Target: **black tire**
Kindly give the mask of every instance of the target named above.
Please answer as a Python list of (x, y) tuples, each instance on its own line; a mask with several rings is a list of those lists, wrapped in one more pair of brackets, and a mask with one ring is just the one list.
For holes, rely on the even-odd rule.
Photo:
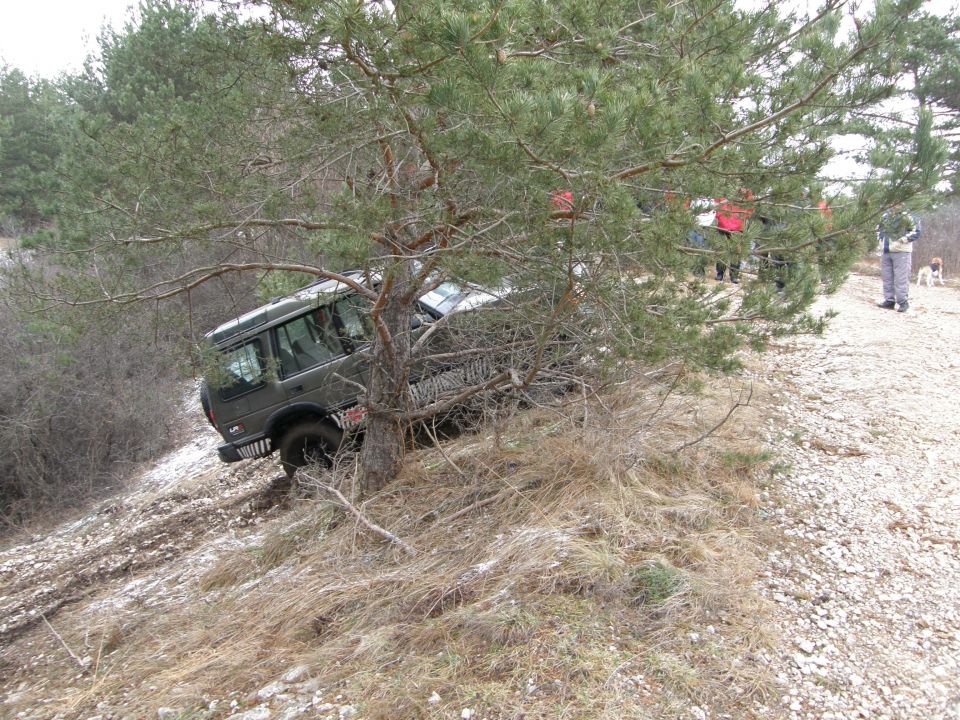
[(211, 412), (211, 406), (208, 387), (206, 381), (201, 381), (199, 390), (201, 405), (205, 416), (210, 425), (216, 429), (213, 416)]
[(282, 467), (288, 476), (292, 477), (297, 469), (312, 463), (321, 463), (328, 467), (332, 464), (332, 457), (340, 448), (343, 438), (342, 432), (329, 423), (320, 421), (308, 421), (293, 426), (284, 433), (279, 448)]

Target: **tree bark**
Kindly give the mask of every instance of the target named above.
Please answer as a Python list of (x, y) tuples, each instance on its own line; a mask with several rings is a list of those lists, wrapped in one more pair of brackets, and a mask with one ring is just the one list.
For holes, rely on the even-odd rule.
[(405, 444), (405, 429), (400, 418), (409, 407), (409, 393), (408, 376), (411, 347), (411, 329), (415, 296), (410, 289), (414, 276), (412, 261), (402, 260), (393, 264), (385, 278), (382, 293), (385, 294), (374, 313), (379, 316), (375, 319), (381, 327), (373, 341), (367, 386), (367, 425), (361, 452), (361, 470), (360, 491), (364, 497), (375, 493), (396, 477), (402, 466)]

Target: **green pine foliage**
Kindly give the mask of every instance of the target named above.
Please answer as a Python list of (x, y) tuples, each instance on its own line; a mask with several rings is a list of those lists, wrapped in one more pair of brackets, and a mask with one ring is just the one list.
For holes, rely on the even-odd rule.
[(28, 231), (38, 228), (53, 215), (58, 184), (55, 168), (60, 151), (59, 139), (63, 129), (62, 100), (55, 87), (43, 80), (29, 78), (16, 68), (0, 67), (0, 221), (5, 217), (18, 228)]
[[(779, 15), (774, 2), (756, 12), (705, 1), (627, 3), (596, 0), (429, 1), (387, 4), (343, 0), (251, 3), (270, 9), (252, 21), (242, 14), (203, 18), (185, 5), (152, 0), (141, 5), (139, 22), (101, 35), (101, 59), (70, 84), (72, 123), (58, 166), (65, 188), (57, 243), (87, 252), (71, 256), (73, 266), (95, 256), (97, 273), (73, 275), (72, 297), (119, 301), (160, 298), (238, 269), (327, 276), (344, 267), (365, 267), (383, 273), (374, 357), (398, 383), (415, 359), (403, 341), (417, 294), (442, 279), (514, 288), (514, 318), (521, 318), (534, 345), (561, 336), (608, 373), (627, 360), (729, 371), (737, 368), (737, 351), (787, 334), (820, 331), (823, 320), (806, 314), (823, 280), (833, 288), (863, 250), (883, 206), (926, 191), (937, 181), (946, 155), (925, 117), (909, 134), (875, 125), (863, 111), (891, 96), (919, 3), (881, 1), (870, 14), (858, 10), (854, 32), (844, 37), (842, 9), (828, 6), (817, 16)], [(832, 157), (830, 138), (852, 129), (872, 135), (875, 174), (831, 201), (829, 222), (819, 208), (819, 174)], [(729, 238), (707, 230), (704, 245), (693, 242), (694, 216), (686, 201), (727, 197), (752, 213), (744, 234)], [(745, 262), (741, 291), (736, 295), (692, 273), (717, 262)], [(397, 387), (371, 387), (370, 400), (403, 418)], [(556, 192), (570, 192), (573, 206), (557, 203)]]

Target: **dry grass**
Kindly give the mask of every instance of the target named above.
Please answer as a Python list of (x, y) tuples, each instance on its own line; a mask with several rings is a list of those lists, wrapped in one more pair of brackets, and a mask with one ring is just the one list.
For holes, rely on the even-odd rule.
[[(322, 500), (304, 501), (266, 527), (256, 544), (220, 557), (193, 589), (193, 599), (175, 608), (102, 611), (95, 620), (77, 610), (72, 619), (87, 626), (63, 635), (67, 641), (97, 648), (95, 677), (71, 682), (49, 678), (46, 689), (70, 717), (87, 717), (102, 700), (120, 716), (155, 716), (157, 706), (199, 707), (233, 689), (243, 698), (294, 664), (307, 664), (323, 682), (358, 705), (362, 718), (458, 718), (462, 707), (475, 707), (478, 718), (575, 718), (668, 717), (696, 704), (742, 717), (769, 682), (753, 653), (769, 644), (765, 605), (755, 593), (756, 485), (769, 460), (745, 439), (758, 418), (747, 407), (708, 441), (675, 456), (667, 451), (702, 432), (726, 412), (726, 403), (676, 394), (661, 405), (656, 384), (636, 384), (589, 406), (584, 424), (543, 409), (518, 414), (500, 437), (466, 436), (410, 457), (402, 477), (362, 506), (366, 515), (419, 550), (414, 558), (370, 535)], [(442, 701), (426, 702), (435, 691)]]

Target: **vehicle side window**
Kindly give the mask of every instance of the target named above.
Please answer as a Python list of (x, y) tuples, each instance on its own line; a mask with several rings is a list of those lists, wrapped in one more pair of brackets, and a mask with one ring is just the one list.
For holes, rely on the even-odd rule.
[(275, 330), (281, 370), (283, 377), (287, 377), (329, 361), (344, 353), (333, 325), (330, 308), (322, 307), (279, 326)]
[(265, 381), (265, 372), (259, 340), (254, 340), (223, 352), (217, 386), (222, 400), (230, 400), (263, 385)]
[(347, 295), (335, 303), (335, 322), (340, 337), (346, 340), (350, 346), (371, 341), (373, 337), (374, 327), (369, 314), (370, 304), (368, 300), (358, 295)]

